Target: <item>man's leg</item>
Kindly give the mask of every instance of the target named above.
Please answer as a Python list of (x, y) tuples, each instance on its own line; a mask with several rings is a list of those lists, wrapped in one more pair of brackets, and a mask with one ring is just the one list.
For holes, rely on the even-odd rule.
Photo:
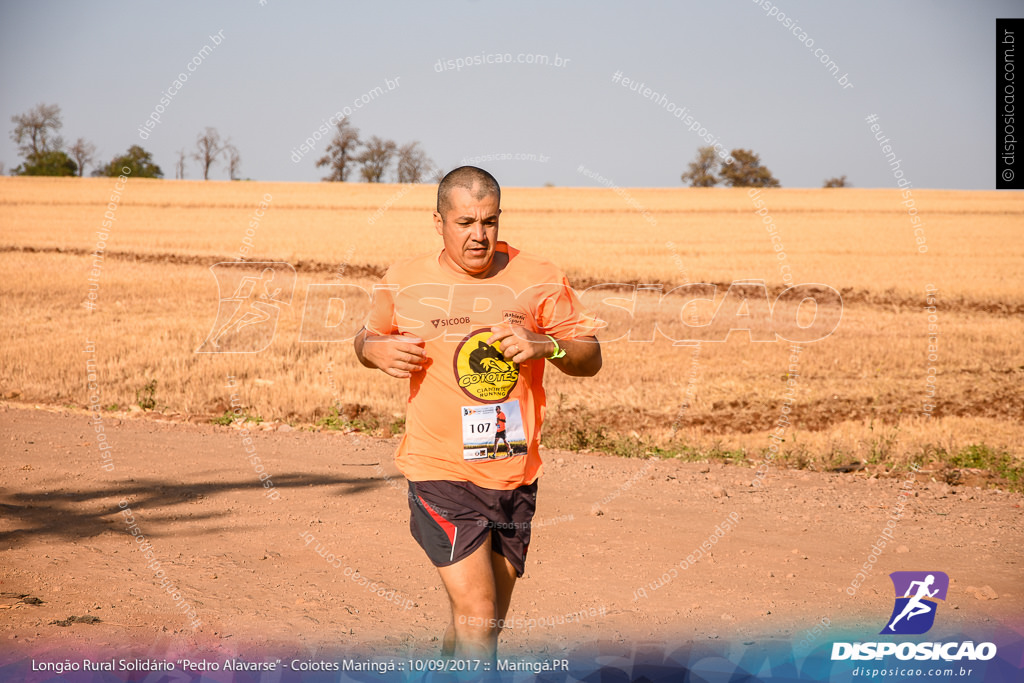
[(456, 657), (493, 660), (496, 653), (497, 637), (510, 605), (512, 591), (515, 585), (516, 571), (505, 558), (491, 551), (491, 544), (489, 536), (480, 547), (466, 558), (450, 566), (437, 568), (448, 593), (452, 612), (452, 621), (446, 630), (442, 646), (442, 652)]
[(489, 535), (482, 545), (467, 557), (447, 567), (438, 567), (438, 571), (449, 597), (453, 619), (448, 630), (454, 632), (454, 642), (453, 655), (460, 658), (481, 659), (494, 659), (496, 647), (496, 604), (497, 596), (494, 575), (490, 559), (491, 552)]
[(517, 576), (516, 570), (508, 559), (496, 552), (491, 552), (491, 559), (496, 589), (496, 616), (499, 634), (506, 619)]

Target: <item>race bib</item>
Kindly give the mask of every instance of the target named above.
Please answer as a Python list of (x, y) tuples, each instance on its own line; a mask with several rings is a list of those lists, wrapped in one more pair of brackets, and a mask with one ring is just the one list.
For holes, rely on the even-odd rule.
[(463, 456), (465, 461), (485, 461), (500, 460), (508, 457), (526, 455), (528, 448), (519, 401), (518, 399), (509, 402), (489, 405), (462, 406)]

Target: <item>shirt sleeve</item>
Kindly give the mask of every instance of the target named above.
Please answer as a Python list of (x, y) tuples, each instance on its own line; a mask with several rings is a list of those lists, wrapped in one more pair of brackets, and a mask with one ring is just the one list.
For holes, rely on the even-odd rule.
[(397, 291), (397, 285), (390, 284), (388, 277), (390, 273), (386, 273), (379, 283), (374, 286), (371, 296), (370, 308), (365, 325), (368, 332), (372, 335), (390, 335), (399, 333), (395, 308), (395, 295)]
[(541, 333), (551, 335), (558, 339), (573, 339), (593, 335), (606, 324), (586, 310), (575, 291), (569, 284), (567, 278), (563, 275), (560, 283), (551, 285), (550, 289), (541, 300), (538, 307), (537, 318)]

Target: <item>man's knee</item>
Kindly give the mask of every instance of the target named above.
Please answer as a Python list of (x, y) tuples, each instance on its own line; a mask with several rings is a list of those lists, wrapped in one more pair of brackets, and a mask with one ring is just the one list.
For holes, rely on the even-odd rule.
[(481, 598), (479, 599), (466, 601), (453, 605), (454, 621), (456, 628), (460, 630), (469, 629), (487, 632), (499, 629), (496, 616), (496, 602), (492, 599)]
[(483, 638), (500, 632), (498, 619), (493, 616), (484, 616), (460, 615), (456, 620), (456, 631), (463, 633), (472, 633)]

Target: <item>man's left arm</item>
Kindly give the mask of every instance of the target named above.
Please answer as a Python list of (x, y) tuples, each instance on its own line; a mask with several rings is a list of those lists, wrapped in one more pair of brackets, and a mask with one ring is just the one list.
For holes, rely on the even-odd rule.
[[(558, 340), (559, 347), (565, 351), (565, 355), (557, 359), (551, 359), (552, 363), (568, 376), (589, 377), (596, 375), (601, 368), (603, 363), (600, 344), (595, 336), (587, 336), (569, 340)], [(553, 344), (550, 351), (554, 351)]]
[(505, 359), (518, 363), (534, 359), (548, 359), (564, 373), (571, 376), (588, 377), (596, 375), (602, 366), (602, 356), (599, 342), (595, 336), (586, 336), (568, 340), (557, 340), (558, 347), (566, 353), (558, 359), (549, 358), (555, 351), (555, 343), (546, 335), (534, 332), (523, 327), (503, 324), (492, 328), (492, 335), (488, 343), (498, 341)]

